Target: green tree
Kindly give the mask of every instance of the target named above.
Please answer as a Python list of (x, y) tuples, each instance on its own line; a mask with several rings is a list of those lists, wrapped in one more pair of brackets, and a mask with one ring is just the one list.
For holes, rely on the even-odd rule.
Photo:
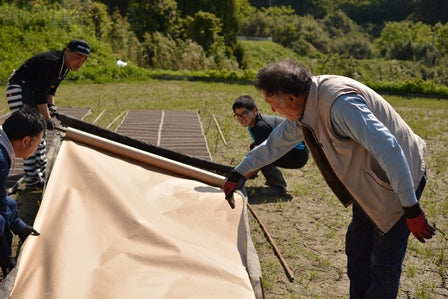
[(272, 37), (272, 31), (274, 24), (274, 19), (266, 14), (266, 10), (257, 10), (247, 18), (242, 21), (240, 35), (246, 36), (259, 37)]
[(87, 7), (85, 16), (87, 17), (86, 24), (90, 24), (93, 28), (96, 38), (100, 40), (104, 40), (110, 30), (112, 26), (112, 21), (108, 13), (106, 5), (101, 3), (89, 0), (89, 4)]
[(117, 11), (123, 16), (125, 16), (127, 14), (130, 0), (100, 0), (100, 2), (104, 3), (108, 8), (109, 9), (109, 13), (112, 14), (116, 12)]
[(298, 18), (297, 26), (299, 30), (296, 37), (303, 37), (304, 40), (313, 45), (313, 47), (322, 53), (328, 53), (329, 49), (330, 39), (328, 33), (324, 30), (320, 24), (315, 18), (310, 15), (306, 15), (308, 16), (303, 16)]
[(131, 29), (126, 17), (122, 17), (117, 7), (111, 17), (112, 25), (107, 37), (107, 40), (116, 56), (120, 59), (127, 61), (131, 61), (138, 65), (144, 65), (143, 48), (137, 37)]
[(375, 44), (380, 56), (388, 59), (411, 60), (428, 60), (431, 49), (431, 37), (432, 31), (430, 26), (420, 22), (414, 23), (410, 21), (403, 21), (401, 22), (388, 22), (381, 33), (380, 37), (376, 39)]
[(434, 37), (434, 47), (436, 51), (440, 51), (443, 56), (444, 54), (444, 56), (448, 55), (448, 23), (441, 24), (440, 22), (431, 27), (433, 31), (431, 34), (431, 37)]
[(427, 24), (434, 25), (439, 22), (444, 23), (448, 22), (448, 1), (444, 0), (415, 0), (415, 9), (414, 18), (417, 20)]
[(342, 37), (350, 32), (355, 31), (361, 31), (361, 27), (357, 24), (345, 14), (342, 10), (338, 9), (338, 10), (332, 12), (326, 15), (321, 21), (321, 23), (324, 27), (324, 28), (328, 33), (330, 37)]
[(320, 18), (324, 16), (327, 12), (326, 7), (327, 2), (335, 2), (335, 0), (321, 0), (317, 1), (313, 0), (303, 0), (299, 1), (295, 0), (249, 0), (250, 4), (259, 9), (264, 8), (269, 8), (275, 6), (279, 7), (282, 6), (290, 6), (294, 10), (296, 14), (301, 16), (308, 15), (312, 15), (316, 17), (316, 18)]
[(331, 39), (331, 43), (329, 43), (330, 53), (334, 54), (334, 53), (358, 59), (365, 59), (371, 57), (373, 47), (368, 34), (364, 33), (361, 27), (348, 17), (342, 10), (338, 9), (324, 17), (320, 22), (322, 24), (324, 31), (328, 33)]
[(200, 11), (195, 13), (193, 17), (187, 16), (186, 20), (187, 24), (187, 37), (195, 41), (203, 47), (206, 53), (213, 54), (217, 47), (224, 46), (224, 41), (222, 36), (220, 35), (222, 31), (222, 25), (221, 20), (212, 13)]
[(272, 37), (272, 40), (303, 55), (309, 54), (314, 56), (317, 51), (328, 53), (329, 36), (312, 16), (298, 16), (291, 7), (278, 7), (262, 8), (250, 17), (243, 25), (241, 32), (242, 35), (261, 37)]
[(235, 0), (235, 14), (238, 22), (240, 23), (242, 19), (243, 20), (249, 18), (254, 12), (255, 14), (256, 8), (252, 6), (251, 6), (248, 0)]
[(178, 8), (182, 17), (186, 18), (188, 16), (193, 17), (197, 12), (202, 11), (211, 13), (221, 20), (222, 28), (221, 34), (224, 38), (225, 44), (232, 49), (234, 49), (236, 42), (236, 37), (240, 29), (239, 23), (237, 17), (237, 7), (236, 0), (222, 0), (218, 1), (214, 0), (198, 0), (194, 1), (184, 0), (177, 0)]
[(356, 31), (352, 31), (341, 37), (333, 38), (330, 47), (330, 53), (334, 53), (342, 55), (346, 57), (351, 57), (357, 59), (367, 59), (371, 58), (373, 50), (373, 46), (368, 36), (360, 32)]
[(373, 23), (382, 25), (386, 21), (401, 21), (406, 19), (413, 11), (413, 1), (405, 0), (372, 0), (368, 1), (348, 0), (341, 0), (339, 6), (348, 16), (359, 24)]
[(142, 40), (145, 33), (150, 32), (148, 33), (158, 32), (169, 33), (177, 21), (176, 15), (177, 5), (176, 0), (130, 0), (129, 9), (129, 19), (132, 29), (140, 40)]
[(171, 70), (197, 70), (211, 68), (215, 67), (213, 59), (207, 57), (202, 47), (192, 40), (187, 40), (185, 41), (177, 39), (176, 40), (159, 32), (153, 33), (146, 33), (144, 37), (143, 47), (146, 49), (146, 58), (145, 65), (148, 67)]

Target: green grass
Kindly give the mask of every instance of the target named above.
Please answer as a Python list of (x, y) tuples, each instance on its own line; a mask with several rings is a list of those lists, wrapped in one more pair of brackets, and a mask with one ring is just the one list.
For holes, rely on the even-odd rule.
[[(252, 237), (258, 252), (262, 268), (266, 298), (348, 298), (348, 280), (345, 273), (344, 235), (351, 216), (351, 210), (343, 208), (326, 185), (312, 160), (304, 168), (297, 170), (284, 170), (289, 192), (294, 196), (293, 200), (285, 202), (260, 198), (253, 207), (266, 226), (295, 276), (294, 283), (289, 282), (282, 267), (256, 221), (250, 216)], [(241, 127), (234, 119), (231, 104), (239, 95), (248, 94), (254, 97), (262, 113), (271, 113), (269, 106), (263, 101), (259, 92), (249, 85), (179, 81), (163, 81), (149, 80), (137, 82), (125, 82), (105, 84), (62, 83), (56, 95), (56, 105), (62, 107), (91, 107), (92, 113), (84, 120), (91, 122), (102, 114), (96, 124), (114, 130), (120, 122), (121, 118), (111, 125), (112, 121), (124, 111), (132, 109), (153, 109), (198, 111), (211, 154), (215, 162), (236, 166), (247, 151), (251, 140), (246, 128)], [(422, 205), (431, 223), (435, 223), (441, 231), (448, 233), (448, 203), (446, 199), (448, 195), (448, 100), (385, 96), (414, 130), (426, 140), (428, 148), (426, 158), (428, 166), (428, 183), (424, 193)], [(439, 231), (434, 238), (423, 245), (411, 237), (407, 256), (404, 265), (399, 298), (437, 298), (448, 293), (445, 283), (448, 278), (448, 259), (446, 255), (447, 239)], [(263, 186), (264, 180), (261, 174), (257, 179), (246, 182), (248, 189)], [(216, 118), (228, 145), (223, 143), (212, 116)], [(35, 195), (28, 198), (38, 204), (40, 199)], [(0, 105), (4, 112), (8, 110), (5, 100)], [(29, 196), (21, 192), (18, 196)]]
[(300, 60), (300, 56), (290, 49), (284, 47), (274, 42), (270, 41), (254, 41), (243, 40), (239, 41), (245, 50), (245, 54), (248, 58), (248, 63), (247, 68), (252, 69), (258, 69), (264, 67), (268, 63), (274, 62), (280, 59), (293, 59)]

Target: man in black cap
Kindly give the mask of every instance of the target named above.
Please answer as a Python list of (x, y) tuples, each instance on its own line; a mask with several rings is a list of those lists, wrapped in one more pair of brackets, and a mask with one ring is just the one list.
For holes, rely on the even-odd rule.
[[(62, 50), (54, 50), (37, 54), (26, 61), (21, 65), (19, 69), (12, 74), (8, 81), (6, 92), (6, 96), (11, 112), (16, 111), (25, 104), (27, 104), (35, 108), (43, 115), (47, 122), (47, 129), (51, 130), (55, 127), (50, 115), (56, 111), (55, 102), (55, 93), (59, 85), (70, 70), (75, 71), (79, 69), (87, 59), (90, 54), (90, 45), (84, 40), (77, 39), (69, 42), (67, 46)], [(46, 163), (46, 143), (44, 137), (41, 143), (35, 153), (24, 161), (24, 167), (26, 188), (43, 188), (45, 175)]]

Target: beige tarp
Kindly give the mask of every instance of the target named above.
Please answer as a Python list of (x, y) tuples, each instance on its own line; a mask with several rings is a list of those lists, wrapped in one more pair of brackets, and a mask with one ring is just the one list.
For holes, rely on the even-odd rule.
[(133, 298), (258, 298), (262, 295), (257, 280), (260, 274), (258, 261), (248, 234), (247, 222), (246, 197), (236, 193), (236, 207), (233, 211), (224, 199), (222, 189), (197, 181), (180, 177), (146, 164), (73, 141), (68, 140), (63, 142), (52, 170), (34, 226), (42, 234), (38, 237), (30, 236), (22, 248), (18, 265), (15, 269), (11, 298), (77, 298)]

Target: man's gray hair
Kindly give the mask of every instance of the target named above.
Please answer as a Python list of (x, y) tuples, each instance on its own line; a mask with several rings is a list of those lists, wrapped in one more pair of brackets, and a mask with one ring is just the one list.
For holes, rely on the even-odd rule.
[(281, 106), (285, 104), (284, 94), (291, 94), (295, 96), (305, 96), (308, 94), (311, 84), (313, 75), (309, 69), (301, 66), (294, 60), (285, 60), (271, 64), (259, 70), (254, 81), (254, 86), (259, 90), (264, 91), (266, 95), (274, 97)]

